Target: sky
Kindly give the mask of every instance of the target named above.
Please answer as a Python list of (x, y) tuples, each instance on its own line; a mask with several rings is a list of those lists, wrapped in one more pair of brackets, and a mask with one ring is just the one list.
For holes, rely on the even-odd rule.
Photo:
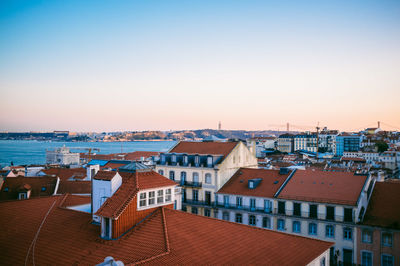
[(48, 131), (59, 130), (82, 131), (168, 130), (216, 128), (220, 120), (224, 129), (243, 129), (250, 130), (283, 129), (288, 121), (297, 130), (318, 125), (341, 130), (358, 130), (384, 122), (384, 129), (400, 129), (400, 1), (347, 1), (217, 1), (173, 1), (169, 0), (151, 1), (57, 1), (35, 1), (1, 0), (0, 5), (0, 131)]

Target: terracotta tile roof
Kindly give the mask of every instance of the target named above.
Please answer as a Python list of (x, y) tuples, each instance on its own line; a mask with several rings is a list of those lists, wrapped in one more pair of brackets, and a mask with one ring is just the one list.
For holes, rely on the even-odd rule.
[(177, 185), (174, 181), (170, 180), (159, 174), (153, 171), (144, 172), (128, 173), (121, 172), (120, 174), (123, 178), (123, 181), (120, 187), (114, 194), (114, 195), (106, 200), (96, 213), (96, 215), (104, 217), (117, 218), (123, 211), (126, 207), (134, 198), (139, 190), (164, 187), (169, 186), (175, 186)]
[(398, 204), (400, 201), (400, 182), (376, 182), (368, 207), (362, 224), (387, 228), (395, 229), (400, 230), (400, 205)]
[(329, 203), (356, 206), (360, 194), (367, 179), (367, 176), (361, 175), (354, 175), (353, 173), (345, 172), (331, 172), (307, 170), (297, 170), (290, 180), (282, 190), (277, 198), (314, 202)]
[[(106, 256), (111, 256), (127, 265), (137, 263), (172, 265), (181, 264), (228, 264), (305, 265), (309, 263), (331, 247), (333, 243), (297, 236), (190, 214), (179, 211), (159, 208), (141, 223), (135, 227), (120, 239), (115, 241), (104, 240), (99, 237), (100, 227), (91, 223), (91, 214), (62, 208), (63, 204), (73, 196), (35, 199), (28, 201), (17, 201), (0, 203), (0, 217), (9, 217), (9, 219), (0, 219), (1, 232), (0, 237), (0, 257), (2, 264), (9, 265), (35, 264), (40, 265), (75, 265), (79, 264), (94, 265), (103, 261)], [(33, 242), (36, 234), (38, 234), (37, 241)], [(17, 213), (24, 213), (24, 215), (14, 215)], [(43, 226), (38, 230), (43, 221)]]
[(67, 193), (72, 194), (90, 194), (91, 192), (91, 181), (60, 181), (59, 186), (57, 192), (57, 194), (63, 194)]
[(134, 151), (136, 152), (126, 153), (124, 159), (127, 160), (141, 160), (142, 157), (147, 158), (152, 157), (150, 156), (155, 156), (160, 154), (159, 152), (143, 151)]
[(109, 162), (100, 168), (102, 168), (102, 169), (106, 168), (117, 169), (122, 166), (124, 166), (128, 163), (119, 163), (113, 162)]
[(182, 153), (189, 154), (218, 155), (222, 155), (225, 157), (237, 146), (238, 142), (192, 142), (180, 141), (169, 153)]
[(86, 178), (86, 169), (84, 168), (52, 168), (48, 169), (42, 170), (46, 175), (52, 176), (56, 176), (60, 178), (61, 180), (65, 181), (72, 178), (75, 179), (82, 179)]
[[(272, 198), (278, 190), (282, 185), (290, 173), (282, 175), (279, 174), (279, 170), (254, 169), (248, 168), (240, 168), (217, 193), (251, 196)], [(262, 180), (255, 189), (248, 189), (248, 180), (257, 178), (261, 178)]]
[[(104, 160), (127, 160), (132, 161), (141, 160), (142, 157), (147, 158), (160, 154), (160, 152), (146, 151), (136, 151), (134, 152), (125, 153), (105, 154), (98, 154), (92, 155), (91, 154), (90, 159)], [(90, 155), (81, 152), (80, 157), (88, 159)]]
[(67, 207), (79, 205), (91, 203), (91, 198), (90, 196), (76, 195), (71, 195), (69, 194), (64, 196), (62, 202), (60, 203), (60, 207)]
[(93, 178), (97, 180), (104, 180), (108, 181), (112, 179), (117, 173), (118, 172), (112, 171), (105, 171), (101, 170), (96, 173), (96, 174)]
[[(31, 191), (30, 197), (41, 197), (48, 196), (53, 194), (56, 186), (57, 181), (57, 177), (14, 177), (10, 178), (6, 178), (6, 179), (1, 189), (0, 194), (0, 200), (13, 200), (18, 199), (18, 193), (21, 189), (26, 190), (30, 187)], [(44, 188), (44, 191), (41, 189)]]
[(361, 162), (365, 162), (367, 161), (363, 158), (357, 157), (341, 157), (341, 161), (346, 161)]

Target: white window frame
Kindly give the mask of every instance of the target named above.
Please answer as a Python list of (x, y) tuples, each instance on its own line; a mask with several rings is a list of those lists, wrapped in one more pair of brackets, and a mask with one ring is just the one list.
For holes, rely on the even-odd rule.
[[(151, 189), (140, 191), (138, 192), (137, 197), (137, 210), (143, 210), (173, 204), (174, 200), (175, 200), (174, 187), (162, 187), (164, 188)], [(141, 198), (141, 194), (145, 194), (146, 198), (141, 201), (146, 200), (146, 205), (144, 206), (140, 206)], [(159, 192), (157, 191), (162, 191), (162, 202), (159, 202), (159, 197), (160, 199)], [(154, 204), (150, 204), (150, 200), (154, 200)], [(170, 190), (170, 194), (166, 193)], [(170, 198), (167, 196), (170, 195)]]
[(362, 265), (360, 266), (369, 266), (369, 265), (363, 264), (363, 253), (369, 253), (371, 256), (371, 264), (369, 264), (372, 266), (373, 264), (373, 252), (372, 252), (368, 250), (361, 250), (361, 255), (360, 253), (361, 260), (360, 264)]

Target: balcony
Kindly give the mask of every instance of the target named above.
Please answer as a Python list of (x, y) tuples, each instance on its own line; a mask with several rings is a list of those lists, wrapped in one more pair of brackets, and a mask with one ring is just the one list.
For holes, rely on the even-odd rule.
[(186, 181), (176, 181), (180, 186), (191, 187), (197, 188), (201, 188), (202, 186), (202, 182), (198, 182)]
[(257, 207), (247, 205), (243, 205), (239, 206), (235, 204), (229, 204), (217, 203), (216, 207), (220, 208), (231, 209), (247, 211), (252, 212), (267, 213), (271, 213), (273, 209), (269, 208)]
[(215, 204), (216, 203), (211, 201), (197, 200), (187, 199), (182, 201), (182, 204), (192, 205), (207, 206), (213, 207)]

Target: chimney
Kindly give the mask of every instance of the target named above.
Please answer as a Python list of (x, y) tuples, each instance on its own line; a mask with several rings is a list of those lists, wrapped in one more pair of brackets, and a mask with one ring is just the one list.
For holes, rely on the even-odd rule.
[(100, 165), (89, 165), (86, 169), (87, 174), (85, 180), (85, 181), (89, 181), (92, 180), (92, 179), (97, 173), (100, 169)]

